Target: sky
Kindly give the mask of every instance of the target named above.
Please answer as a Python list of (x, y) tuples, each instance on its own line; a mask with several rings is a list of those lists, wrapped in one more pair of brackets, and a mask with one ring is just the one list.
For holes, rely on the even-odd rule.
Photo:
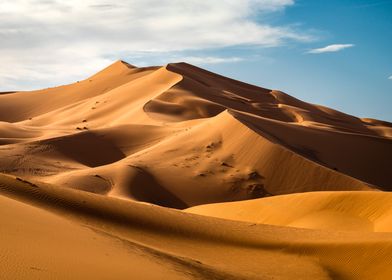
[(51, 87), (84, 79), (120, 58), (136, 66), (164, 65), (170, 62), (184, 61), (223, 75), (268, 88), (281, 90), (302, 100), (334, 108), (361, 117), (369, 117), (392, 121), (392, 0), (157, 0), (95, 0), (70, 0), (66, 1), (46, 0), (0, 0), (0, 91), (27, 90)]

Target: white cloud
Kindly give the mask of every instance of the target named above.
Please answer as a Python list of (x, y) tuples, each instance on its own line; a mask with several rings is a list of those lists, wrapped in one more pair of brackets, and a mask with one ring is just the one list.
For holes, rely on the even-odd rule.
[[(288, 40), (309, 41), (311, 37), (286, 26), (277, 26), (268, 24), (264, 21), (268, 14), (281, 10), (294, 4), (293, 0), (133, 0), (116, 1), (112, 0), (70, 0), (66, 1), (54, 0), (18, 0), (8, 1), (0, 0), (0, 86), (0, 90), (12, 89), (9, 87), (29, 88), (48, 84), (52, 85), (83, 77), (105, 66), (113, 60), (119, 58), (122, 53), (168, 53), (250, 45), (268, 47), (279, 46)], [(203, 63), (211, 63), (236, 62), (232, 57), (225, 58), (207, 57)], [(190, 56), (191, 61), (199, 58)]]
[(204, 57), (200, 56), (201, 57), (195, 56), (186, 56), (179, 59), (180, 60), (176, 59), (178, 61), (184, 61), (193, 64), (201, 65), (212, 64), (231, 63), (235, 62), (239, 62), (245, 60), (244, 58), (240, 57), (218, 57), (208, 56)]
[(392, 80), (392, 75), (388, 77), (388, 79)]
[(353, 44), (334, 44), (321, 48), (313, 49), (309, 51), (308, 52), (308, 53), (315, 54), (331, 52), (337, 52), (347, 48), (350, 48), (356, 46)]

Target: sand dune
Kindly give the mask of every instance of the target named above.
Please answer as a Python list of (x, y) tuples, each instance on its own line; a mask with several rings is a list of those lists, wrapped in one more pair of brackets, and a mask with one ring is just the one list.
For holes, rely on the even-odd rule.
[[(391, 187), (389, 171), (392, 164), (392, 142), (387, 134), (390, 123), (364, 120), (324, 107), (303, 102), (278, 91), (261, 88), (232, 80), (184, 63), (170, 64), (165, 67), (137, 68), (119, 60), (104, 70), (81, 82), (56, 88), (31, 92), (18, 92), (0, 96), (1, 112), (10, 111), (0, 118), (3, 122), (1, 140), (4, 145), (0, 149), (0, 167), (3, 172), (37, 180), (113, 196), (150, 202), (170, 207), (183, 208), (199, 204), (230, 201), (297, 192), (325, 190), (363, 190), (378, 189), (387, 190)], [(139, 185), (144, 183), (154, 189), (156, 193), (142, 190)], [(175, 204), (161, 199), (161, 195), (174, 200)]]
[(161, 279), (162, 274), (169, 279), (391, 279), (392, 232), (391, 215), (392, 198), (386, 191), (392, 190), (392, 124), (384, 121), (355, 117), (323, 106), (306, 103), (279, 91), (262, 88), (230, 79), (184, 63), (176, 63), (163, 66), (138, 68), (123, 61), (119, 61), (85, 80), (59, 87), (27, 92), (11, 92), (0, 94), (0, 171), (9, 175), (0, 175), (0, 207), (4, 213), (0, 229), (0, 269), (8, 279), (67, 279), (71, 278), (120, 279), (132, 277), (139, 279)]
[[(19, 238), (21, 248), (13, 248), (14, 253), (8, 256), (7, 263), (2, 262), (6, 275), (12, 275), (14, 266), (18, 267), (20, 275), (34, 269), (39, 277), (56, 278), (49, 273), (54, 271), (61, 276), (61, 261), (50, 261), (51, 248), (48, 240), (42, 241), (42, 235), (49, 237), (51, 233), (41, 231), (46, 228), (36, 231), (32, 227), (43, 224), (47, 227), (70, 230), (63, 235), (56, 235), (55, 240), (72, 242), (73, 252), (80, 251), (93, 253), (98, 249), (102, 250), (97, 256), (91, 255), (97, 262), (105, 260), (101, 253), (115, 254), (116, 258), (96, 269), (87, 271), (89, 263), (84, 267), (69, 260), (73, 254), (65, 247), (58, 247), (56, 252), (66, 264), (68, 270), (75, 275), (85, 275), (103, 280), (109, 272), (119, 278), (129, 275), (142, 275), (142, 279), (160, 279), (161, 274), (166, 269), (173, 269), (167, 277), (193, 279), (263, 279), (267, 278), (288, 279), (357, 279), (388, 279), (392, 274), (391, 265), (392, 233), (370, 233), (358, 231), (333, 231), (311, 230), (231, 221), (195, 215), (156, 206), (121, 200), (55, 186), (30, 184), (9, 177), (1, 176), (0, 192), (8, 198), (2, 198), (2, 206), (24, 221), (23, 212), (30, 211), (38, 212), (37, 220), (42, 217), (43, 221), (15, 224), (15, 219), (3, 220), (6, 226), (1, 228), (2, 236), (11, 236), (16, 229), (25, 230), (29, 235), (20, 234), (11, 238)], [(45, 254), (29, 259), (22, 257), (27, 255), (26, 248), (40, 245), (46, 247)], [(119, 270), (107, 272), (108, 265), (113, 263)], [(8, 247), (1, 246), (1, 255), (7, 254)], [(95, 246), (93, 242), (99, 242), (100, 246), (90, 249), (84, 246)], [(133, 266), (121, 267), (128, 259)], [(40, 252), (39, 248), (32, 247), (33, 252)], [(84, 245), (85, 239), (94, 240)], [(116, 248), (115, 242), (123, 243)]]
[(235, 202), (197, 206), (186, 210), (187, 212), (235, 220), (267, 224), (316, 229), (339, 230), (365, 231), (382, 232), (392, 232), (392, 194), (381, 192), (315, 192), (313, 193), (308, 193), (285, 195), (261, 199), (250, 200), (241, 202)]

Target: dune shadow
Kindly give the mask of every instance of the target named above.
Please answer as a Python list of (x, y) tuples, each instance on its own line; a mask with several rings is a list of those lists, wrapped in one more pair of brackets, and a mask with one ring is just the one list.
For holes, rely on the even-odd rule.
[(96, 167), (116, 162), (126, 157), (126, 155), (117, 147), (112, 143), (102, 137), (91, 132), (85, 132), (63, 137), (61, 137), (43, 141), (45, 145), (48, 144), (63, 155), (77, 162), (85, 165), (89, 167)]
[(131, 166), (134, 171), (132, 178), (127, 184), (128, 185), (123, 187), (127, 189), (123, 190), (125, 194), (130, 196), (139, 201), (151, 203), (162, 206), (180, 209), (184, 209), (188, 207), (188, 205), (167, 189), (163, 186), (156, 180), (154, 176), (144, 169), (140, 167), (135, 166)]

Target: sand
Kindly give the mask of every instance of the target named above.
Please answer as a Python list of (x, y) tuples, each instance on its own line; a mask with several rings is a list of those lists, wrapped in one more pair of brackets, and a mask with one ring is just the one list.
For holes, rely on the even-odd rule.
[(301, 101), (279, 91), (262, 88), (226, 78), (185, 63), (176, 63), (161, 67), (136, 67), (122, 61), (118, 61), (96, 74), (74, 84), (28, 92), (12, 92), (0, 95), (0, 172), (0, 206), (2, 214), (0, 232), (0, 270), (7, 279), (162, 279), (162, 274), (168, 279), (390, 279), (392, 275), (392, 197), (386, 191), (392, 190), (392, 124), (384, 121), (354, 117), (335, 110)]
[(190, 208), (186, 210), (187, 212), (234, 220), (266, 224), (304, 228), (315, 229), (355, 231), (384, 232), (392, 232), (392, 194), (383, 192), (351, 192), (343, 191), (341, 192), (315, 192), (285, 195), (245, 201), (216, 204), (203, 205)]

